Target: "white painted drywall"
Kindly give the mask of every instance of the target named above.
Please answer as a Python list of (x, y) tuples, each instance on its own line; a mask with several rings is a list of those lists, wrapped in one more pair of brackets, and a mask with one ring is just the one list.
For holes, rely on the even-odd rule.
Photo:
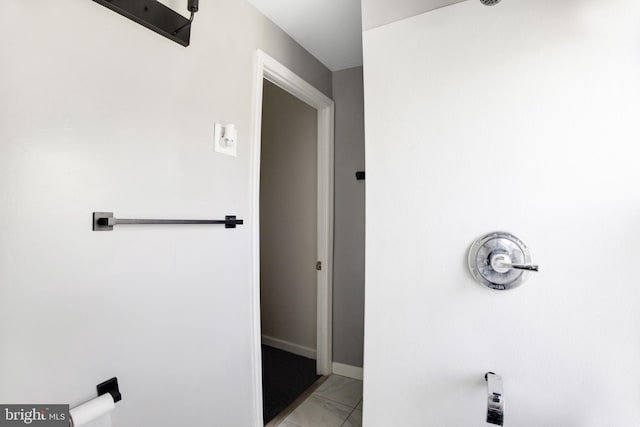
[(355, 172), (365, 170), (364, 129), (363, 70), (361, 66), (333, 73), (333, 92), (336, 111), (335, 126), (335, 164), (334, 168), (335, 180), (335, 217), (333, 293), (333, 361), (340, 363), (362, 368), (364, 331), (364, 282), (365, 260), (365, 181), (356, 181)]
[(361, 0), (247, 0), (252, 4), (303, 46), (331, 70), (335, 71), (362, 65), (362, 39)]
[[(115, 427), (223, 426), (242, 427), (254, 425), (251, 299), (250, 172), (249, 136), (251, 132), (255, 49), (260, 48), (331, 96), (331, 73), (248, 3), (234, 0), (202, 1), (193, 26), (191, 46), (186, 49), (91, 1), (30, 2), (7, 0), (0, 2), (0, 258), (0, 401), (6, 403), (46, 402), (78, 404), (95, 396), (95, 384), (118, 375), (123, 398), (111, 416)], [(217, 218), (233, 213), (248, 222), (234, 231), (214, 226), (123, 226), (110, 233), (91, 232), (91, 212), (98, 210), (114, 211), (120, 217)], [(234, 123), (239, 131), (238, 158), (213, 153), (213, 122)]]
[(260, 236), (261, 256), (260, 265), (261, 323), (263, 335), (311, 350), (316, 350), (317, 302), (317, 273), (315, 264), (318, 258), (317, 247), (317, 110), (271, 83), (265, 81), (263, 95), (260, 179)]
[[(371, 427), (395, 425), (453, 427), (483, 426), (486, 409), (484, 373), (491, 370), (503, 376), (506, 402), (505, 427), (588, 427), (640, 425), (640, 291), (637, 268), (640, 257), (640, 120), (640, 3), (635, 0), (506, 0), (491, 9), (470, 1), (364, 32), (367, 187), (367, 230), (364, 425)], [(493, 292), (475, 284), (466, 269), (466, 252), (473, 239), (487, 232), (504, 229), (518, 234), (529, 243), (541, 271), (520, 288), (506, 292)]]

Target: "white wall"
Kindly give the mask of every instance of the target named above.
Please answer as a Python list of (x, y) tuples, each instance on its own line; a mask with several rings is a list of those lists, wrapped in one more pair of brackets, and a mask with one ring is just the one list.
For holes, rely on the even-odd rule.
[(318, 130), (317, 110), (275, 85), (265, 81), (263, 96), (260, 181), (261, 307), (262, 335), (294, 345), (308, 356), (316, 350), (317, 303), (317, 272), (315, 266), (318, 259), (317, 240), (317, 139)]
[(361, 0), (307, 0), (285, 1), (263, 0), (247, 0), (283, 29), (332, 71), (340, 70), (362, 65), (362, 41)]
[[(640, 3), (635, 0), (505, 0), (496, 7), (483, 7), (478, 1), (466, 2), (365, 32), (365, 74), (367, 190), (367, 232), (364, 424), (368, 427), (396, 425), (452, 427), (485, 426), (486, 402), (484, 373), (490, 370), (503, 375), (506, 400), (505, 427), (583, 427), (640, 425), (640, 290), (636, 273), (640, 252), (640, 120)], [(476, 237), (494, 230), (512, 230), (528, 242), (542, 270), (520, 288), (505, 292), (490, 291), (476, 284), (466, 270), (466, 250)]]
[(335, 190), (333, 302), (333, 361), (362, 368), (364, 331), (364, 281), (365, 259), (365, 181), (356, 181), (355, 172), (365, 170), (364, 147), (364, 121), (363, 70), (361, 66), (333, 73), (333, 92), (336, 111), (335, 126)]
[[(261, 48), (330, 96), (331, 73), (245, 1), (221, 0), (202, 2), (193, 26), (191, 46), (186, 49), (91, 1), (67, 0), (30, 2), (5, 0), (0, 3), (0, 269), (0, 401), (7, 403), (44, 402), (78, 403), (95, 395), (95, 385), (115, 374), (120, 380), (123, 397), (112, 416), (115, 427), (154, 426), (251, 426), (256, 418), (254, 411), (251, 317), (250, 160), (249, 146), (255, 49)], [(121, 227), (110, 233), (91, 232), (91, 211), (108, 210), (124, 217), (215, 218), (234, 213), (248, 222), (234, 231), (218, 227)], [(235, 123), (240, 133), (237, 159), (212, 153), (213, 121)]]

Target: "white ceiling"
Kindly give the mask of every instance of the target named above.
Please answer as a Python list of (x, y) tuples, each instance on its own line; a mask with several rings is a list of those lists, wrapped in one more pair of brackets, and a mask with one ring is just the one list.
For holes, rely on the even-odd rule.
[(362, 33), (360, 0), (247, 0), (281, 28), (332, 71), (355, 67), (362, 65)]
[(458, 3), (465, 0), (362, 0), (363, 4), (363, 10), (362, 17), (364, 31), (373, 28), (413, 16), (418, 15), (436, 9)]
[(459, 2), (464, 0), (362, 0), (362, 11), (361, 0), (247, 0), (331, 70), (336, 71), (362, 65), (362, 28), (366, 30)]

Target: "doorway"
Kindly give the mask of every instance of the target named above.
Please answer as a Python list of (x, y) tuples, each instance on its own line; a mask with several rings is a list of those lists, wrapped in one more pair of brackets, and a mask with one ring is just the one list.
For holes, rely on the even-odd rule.
[(263, 416), (265, 424), (272, 420), (292, 403), (319, 378), (316, 371), (317, 295), (317, 110), (267, 80), (264, 80), (261, 136), (260, 209), (260, 291), (263, 383)]
[[(252, 241), (253, 245), (252, 294), (254, 337), (253, 367), (256, 426), (263, 426), (263, 360), (262, 349), (263, 339), (271, 348), (311, 360), (312, 375), (327, 375), (331, 373), (331, 293), (333, 230), (333, 144), (334, 102), (262, 51), (258, 51), (256, 57), (252, 177)], [(263, 122), (263, 107), (265, 96), (278, 98), (274, 105), (299, 104), (294, 109), (307, 110), (306, 121), (315, 123), (316, 137), (302, 154), (308, 161), (314, 153), (316, 170), (311, 173), (295, 166), (285, 166), (285, 157), (295, 157), (291, 147), (274, 147), (262, 140)], [(286, 262), (293, 252), (277, 254), (261, 245), (263, 235), (267, 240), (280, 242), (275, 246), (287, 247), (283, 242), (298, 225), (299, 221), (306, 222), (306, 229), (300, 234), (310, 235), (315, 249), (309, 250), (309, 239), (299, 265), (294, 268)], [(310, 304), (316, 313), (291, 330), (284, 330), (293, 321), (283, 312), (299, 301), (307, 307), (307, 313)], [(300, 286), (308, 291), (310, 281), (315, 300), (307, 294), (300, 296), (301, 289), (291, 290), (292, 296), (284, 285), (297, 279), (282, 279), (298, 268), (308, 284)], [(307, 192), (307, 206), (293, 208), (287, 199), (292, 193), (301, 194)], [(287, 119), (285, 114), (279, 132), (289, 133), (300, 121)], [(275, 289), (275, 294), (262, 295), (265, 306), (261, 308), (261, 278), (273, 282), (266, 291)], [(261, 177), (267, 177), (284, 188), (280, 191), (276, 188), (261, 190)], [(279, 164), (290, 173), (279, 170), (262, 173), (262, 161)], [(308, 196), (315, 200), (315, 215), (309, 213)], [(309, 230), (309, 218), (315, 216), (315, 230)], [(275, 132), (276, 145), (283, 143), (278, 137), (283, 135)], [(261, 218), (271, 205), (274, 211)], [(301, 212), (288, 219), (287, 216), (296, 212)], [(271, 318), (262, 319), (262, 312)]]

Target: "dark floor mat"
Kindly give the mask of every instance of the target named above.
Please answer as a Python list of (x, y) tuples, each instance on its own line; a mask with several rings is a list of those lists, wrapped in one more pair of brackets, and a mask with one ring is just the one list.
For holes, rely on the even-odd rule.
[(274, 418), (288, 406), (292, 403), (320, 377), (316, 372), (316, 361), (268, 346), (262, 345), (263, 394), (264, 421), (265, 425)]

